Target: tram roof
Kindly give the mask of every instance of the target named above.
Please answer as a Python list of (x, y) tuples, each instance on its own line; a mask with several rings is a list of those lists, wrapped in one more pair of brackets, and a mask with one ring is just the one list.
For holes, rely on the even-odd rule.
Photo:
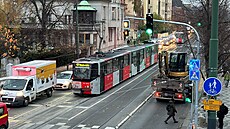
[(73, 61), (73, 63), (81, 62), (82, 63), (97, 63), (112, 59), (113, 58), (121, 56), (129, 53), (135, 51), (142, 49), (146, 47), (152, 46), (155, 44), (143, 44), (139, 45), (133, 46), (128, 46), (121, 48), (112, 50), (108, 52), (102, 54), (101, 57), (99, 54), (96, 58), (96, 55), (84, 58), (77, 59), (76, 61)]

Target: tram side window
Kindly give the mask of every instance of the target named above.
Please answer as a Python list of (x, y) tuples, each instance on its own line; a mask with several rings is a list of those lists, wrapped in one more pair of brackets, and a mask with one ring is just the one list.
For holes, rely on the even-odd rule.
[(138, 53), (134, 52), (132, 54), (132, 64), (136, 66), (137, 64), (137, 54)]
[(105, 74), (109, 74), (113, 72), (112, 67), (112, 60), (110, 60), (106, 62), (107, 69), (107, 73)]
[(124, 66), (128, 66), (129, 64), (129, 55), (128, 54), (124, 56)]
[(102, 64), (101, 67), (101, 75), (104, 75), (102, 76), (106, 75), (107, 71), (106, 64)]
[(155, 47), (157, 45), (152, 46), (151, 54), (153, 55), (157, 52), (155, 52)]
[(151, 47), (149, 47), (145, 50), (147, 50), (146, 53), (146, 57), (149, 57), (151, 54)]
[(98, 77), (98, 64), (92, 64), (91, 67), (91, 79), (94, 79)]
[(143, 50), (144, 49), (140, 50), (140, 61), (142, 62), (144, 58), (144, 51)]
[(112, 63), (113, 67), (113, 71), (117, 71), (119, 66), (118, 63), (118, 58), (114, 58), (116, 59), (113, 59)]

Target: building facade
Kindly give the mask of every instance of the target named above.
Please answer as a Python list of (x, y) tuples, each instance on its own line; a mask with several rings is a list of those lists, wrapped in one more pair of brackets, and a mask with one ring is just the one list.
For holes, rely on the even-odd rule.
[[(78, 8), (78, 29), (79, 35), (76, 35), (76, 14), (75, 1), (68, 0), (56, 3), (52, 3), (59, 8), (55, 8), (56, 15), (51, 13), (47, 17), (47, 22), (46, 27), (51, 26), (54, 22), (52, 28), (47, 28), (49, 32), (45, 35), (46, 45), (51, 47), (66, 46), (70, 46), (74, 47), (76, 44), (76, 36), (78, 36), (79, 42), (79, 48), (83, 48), (88, 51), (87, 55), (93, 54), (100, 49), (102, 51), (106, 51), (125, 45), (123, 31), (124, 9), (124, 0), (90, 0), (86, 1), (86, 0), (79, 1), (77, 8)], [(42, 25), (39, 25), (39, 18), (36, 17), (36, 14), (28, 13), (29, 12), (37, 11), (32, 6), (28, 5), (33, 8), (25, 8), (25, 14), (22, 21), (22, 27), (25, 31), (30, 32), (30, 39), (34, 39), (31, 43), (36, 46), (36, 39), (39, 39), (39, 32), (35, 32), (34, 30), (38, 30), (42, 28)], [(38, 2), (38, 9), (42, 11), (42, 5)]]

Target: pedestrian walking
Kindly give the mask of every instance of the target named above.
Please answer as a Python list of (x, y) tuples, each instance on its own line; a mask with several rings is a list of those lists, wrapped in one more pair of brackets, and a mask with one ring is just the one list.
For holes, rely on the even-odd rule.
[(228, 107), (224, 105), (224, 103), (220, 106), (220, 110), (218, 111), (217, 112), (217, 116), (219, 119), (218, 118), (219, 123), (219, 127), (218, 125), (219, 129), (223, 129), (223, 120), (226, 114), (227, 116), (228, 112)]
[(230, 75), (229, 71), (227, 71), (224, 76), (224, 79), (225, 87), (229, 87), (228, 86), (230, 79)]
[(167, 124), (169, 123), (167, 121), (172, 117), (174, 121), (174, 123), (178, 123), (178, 122), (175, 118), (175, 113), (177, 113), (177, 111), (174, 104), (174, 100), (173, 99), (169, 101), (169, 103), (166, 108), (167, 112), (167, 115), (169, 115), (167, 119), (164, 121), (166, 125)]

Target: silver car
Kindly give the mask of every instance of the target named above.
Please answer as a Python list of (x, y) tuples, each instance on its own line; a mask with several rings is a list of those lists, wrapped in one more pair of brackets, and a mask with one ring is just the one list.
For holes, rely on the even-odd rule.
[(72, 89), (72, 76), (73, 72), (71, 71), (64, 71), (57, 74), (57, 84), (53, 87), (56, 89)]

